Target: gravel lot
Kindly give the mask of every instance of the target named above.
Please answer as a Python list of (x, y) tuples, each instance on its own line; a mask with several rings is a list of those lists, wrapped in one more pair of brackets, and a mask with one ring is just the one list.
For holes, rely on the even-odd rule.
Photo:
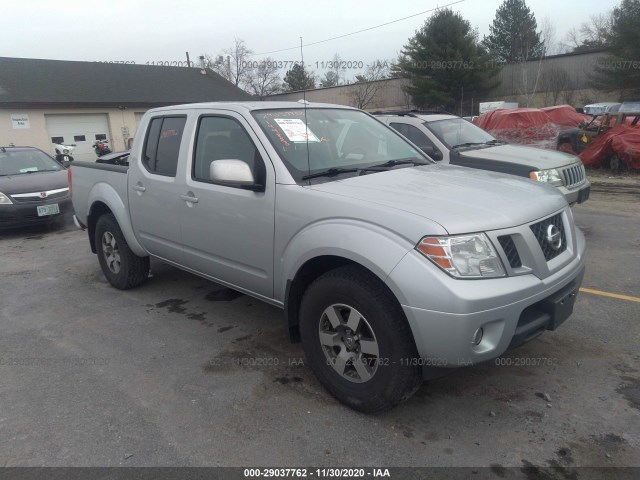
[[(573, 315), (557, 332), (550, 332), (496, 361), (467, 368), (424, 385), (412, 399), (385, 415), (367, 416), (345, 408), (326, 393), (305, 366), (301, 346), (288, 343), (280, 310), (160, 263), (152, 262), (152, 279), (140, 288), (124, 292), (109, 287), (83, 233), (69, 226), (60, 229), (42, 228), (0, 233), (0, 459), (3, 466), (384, 466), (491, 466), (496, 477), (505, 476), (502, 467), (569, 467), (569, 478), (581, 478), (577, 466), (640, 466), (640, 303), (581, 292)], [(591, 200), (574, 208), (575, 220), (588, 239), (588, 265), (583, 287), (640, 297), (640, 182), (609, 179), (596, 177)]]

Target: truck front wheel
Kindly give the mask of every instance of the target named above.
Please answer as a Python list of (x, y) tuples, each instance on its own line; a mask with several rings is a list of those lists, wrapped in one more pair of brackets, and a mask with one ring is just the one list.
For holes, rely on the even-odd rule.
[(95, 243), (101, 268), (109, 283), (116, 288), (124, 290), (136, 287), (143, 283), (148, 277), (150, 263), (148, 257), (140, 257), (134, 254), (129, 247), (119, 226), (113, 214), (105, 214), (98, 218), (95, 231)]
[(416, 361), (418, 355), (408, 323), (400, 306), (385, 286), (375, 276), (356, 266), (346, 266), (328, 272), (316, 279), (304, 293), (300, 310), (300, 334), (307, 359), (313, 372), (326, 389), (339, 400), (354, 409), (369, 413), (381, 412), (392, 408), (413, 394), (422, 383), (421, 369)]

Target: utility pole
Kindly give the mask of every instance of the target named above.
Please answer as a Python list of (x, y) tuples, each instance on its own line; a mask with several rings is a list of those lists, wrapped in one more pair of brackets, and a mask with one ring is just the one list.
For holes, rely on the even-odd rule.
[(190, 69), (191, 66), (190, 58), (189, 56), (189, 52), (184, 52), (186, 53), (186, 57), (187, 65)]
[(231, 74), (230, 57), (231, 56), (227, 55), (227, 73), (228, 81), (232, 83)]

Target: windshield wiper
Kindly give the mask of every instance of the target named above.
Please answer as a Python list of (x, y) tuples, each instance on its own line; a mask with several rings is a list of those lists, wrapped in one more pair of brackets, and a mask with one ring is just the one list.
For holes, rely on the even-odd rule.
[(417, 165), (430, 165), (430, 163), (421, 160), (417, 158), (407, 158), (405, 159), (396, 159), (388, 161), (378, 165), (374, 165), (361, 169), (361, 172), (370, 171), (375, 171), (381, 169), (385, 169), (394, 167), (400, 165), (408, 164)]
[(485, 142), (466, 142), (468, 143), (464, 143), (456, 145), (450, 148), (454, 149), (466, 147), (468, 147), (480, 145), (485, 145)]
[(488, 145), (490, 145), (504, 144), (508, 143), (500, 140), (494, 139), (486, 142), (484, 143)]
[(404, 159), (398, 159), (390, 160), (381, 164), (362, 168), (348, 168), (334, 167), (315, 173), (306, 175), (301, 177), (302, 180), (306, 180), (321, 177), (331, 177), (339, 175), (338, 174), (360, 172), (360, 174), (369, 171), (376, 171), (394, 167), (394, 166), (407, 164), (420, 165), (430, 165), (430, 163), (421, 160), (417, 158), (408, 158)]
[(54, 169), (47, 169), (43, 170), (29, 170), (25, 172), (19, 172), (19, 174), (24, 174), (24, 173), (28, 174), (44, 172), (58, 171), (60, 170)]
[(314, 178), (325, 177), (331, 177), (336, 176), (340, 174), (357, 172), (360, 170), (356, 168), (350, 168), (332, 167), (332, 168), (311, 174), (306, 175), (301, 177), (302, 180), (306, 180)]

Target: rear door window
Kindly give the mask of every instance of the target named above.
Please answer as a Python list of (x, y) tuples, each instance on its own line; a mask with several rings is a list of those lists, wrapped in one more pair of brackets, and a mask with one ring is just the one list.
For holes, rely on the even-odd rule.
[(181, 116), (179, 117), (161, 117), (152, 119), (149, 126), (146, 139), (142, 161), (146, 169), (153, 173), (172, 177), (176, 175), (180, 147), (186, 121), (186, 117)]

